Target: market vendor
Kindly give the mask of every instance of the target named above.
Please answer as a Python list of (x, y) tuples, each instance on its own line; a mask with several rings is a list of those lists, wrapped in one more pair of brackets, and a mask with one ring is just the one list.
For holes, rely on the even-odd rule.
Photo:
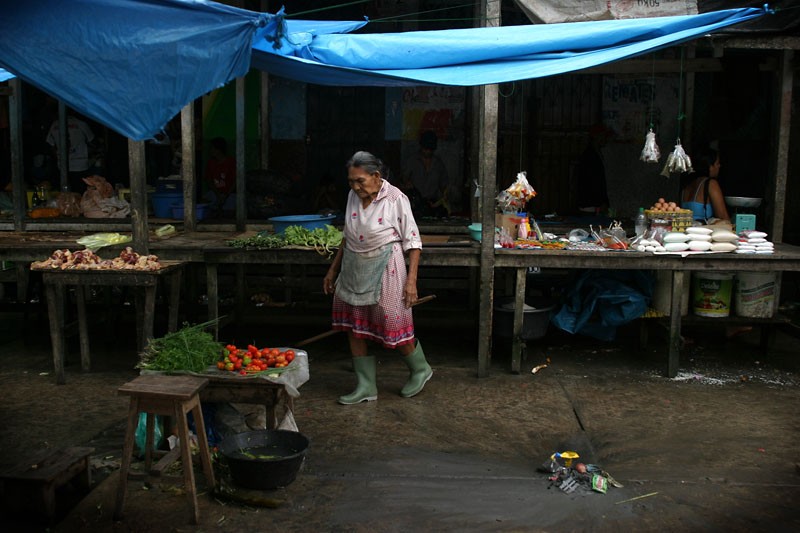
[(694, 172), (687, 173), (683, 179), (684, 183), (681, 195), (681, 207), (685, 209), (691, 209), (694, 220), (706, 222), (713, 218), (726, 222), (730, 220), (718, 178), (721, 166), (718, 152), (709, 146), (692, 155)]
[(613, 131), (602, 124), (594, 124), (589, 131), (589, 141), (575, 167), (576, 185), (576, 200), (578, 211), (583, 213), (598, 214), (605, 213), (609, 207), (609, 200), (607, 190), (605, 164), (602, 151), (613, 135)]
[(438, 146), (438, 139), (436, 133), (430, 130), (426, 130), (421, 135), (419, 141), (419, 151), (415, 157), (408, 162), (403, 174), (403, 181), (401, 187), (409, 198), (415, 215), (420, 216), (448, 216), (450, 209), (447, 197), (449, 179), (446, 167), (441, 158), (435, 153)]
[[(346, 405), (377, 400), (376, 357), (368, 355), (367, 340), (372, 341), (399, 352), (410, 371), (409, 379), (400, 391), (402, 397), (416, 396), (434, 373), (426, 360), (421, 344), (416, 340), (411, 306), (418, 300), (417, 274), (422, 242), (407, 196), (383, 177), (389, 174), (382, 161), (368, 152), (359, 151), (347, 162), (349, 191), (345, 212), (344, 238), (323, 281), (324, 294), (333, 294), (332, 324), (334, 329), (347, 332), (357, 383), (354, 392), (339, 398), (339, 403)], [(404, 256), (407, 252), (409, 261), (407, 270)]]
[(210, 142), (210, 155), (205, 168), (205, 178), (210, 186), (213, 197), (215, 207), (219, 212), (223, 209), (236, 184), (236, 162), (235, 158), (227, 154), (227, 143), (225, 139), (221, 137), (215, 137)]

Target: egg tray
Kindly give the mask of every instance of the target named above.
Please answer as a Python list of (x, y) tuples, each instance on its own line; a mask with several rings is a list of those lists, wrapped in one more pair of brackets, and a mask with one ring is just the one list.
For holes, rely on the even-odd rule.
[(665, 220), (670, 222), (671, 226), (670, 231), (683, 231), (687, 228), (693, 225), (692, 211), (688, 209), (680, 209), (676, 211), (667, 211), (645, 210), (645, 213), (649, 221), (656, 220)]

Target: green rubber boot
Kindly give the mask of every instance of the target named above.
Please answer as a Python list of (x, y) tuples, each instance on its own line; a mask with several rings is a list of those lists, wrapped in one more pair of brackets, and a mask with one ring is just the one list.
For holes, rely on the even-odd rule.
[(353, 367), (356, 374), (358, 381), (356, 388), (351, 394), (343, 396), (338, 399), (339, 404), (350, 405), (359, 403), (365, 401), (372, 401), (377, 400), (376, 371), (376, 360), (374, 356), (363, 356), (361, 357), (352, 357)]
[(432, 378), (433, 371), (427, 362), (420, 342), (418, 340), (415, 349), (412, 353), (403, 358), (411, 372), (408, 381), (401, 390), (401, 396), (408, 398), (416, 395), (421, 392), (426, 383)]

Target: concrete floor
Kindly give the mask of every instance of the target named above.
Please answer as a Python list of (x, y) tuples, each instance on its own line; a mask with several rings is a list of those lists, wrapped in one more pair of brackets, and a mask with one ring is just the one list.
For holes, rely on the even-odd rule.
[[(9, 428), (0, 439), (4, 463), (12, 463), (32, 448), (85, 445), (97, 447), (93, 460), (101, 482), (59, 522), (54, 531), (325, 531), (337, 532), (488, 531), (799, 531), (800, 469), (796, 408), (800, 403), (800, 369), (797, 338), (778, 333), (773, 353), (759, 353), (757, 330), (727, 341), (722, 327), (691, 332), (693, 343), (685, 348), (677, 379), (664, 378), (665, 339), (654, 331), (649, 349), (639, 350), (637, 327), (623, 328), (615, 342), (601, 343), (552, 331), (540, 342), (532, 342), (521, 375), (511, 374), (506, 345), (497, 341), (490, 377), (476, 379), (475, 324), (441, 320), (434, 306), (418, 315), (418, 334), (436, 374), (419, 396), (408, 400), (398, 396), (407, 369), (393, 353), (378, 349), (379, 401), (344, 407), (334, 400), (354, 385), (344, 334), (308, 346), (311, 374), (296, 403), (295, 416), (299, 428), (312, 442), (298, 479), (285, 489), (257, 492), (261, 505), (245, 505), (201, 495), (201, 524), (190, 527), (185, 496), (168, 483), (144, 490), (132, 482), (123, 522), (111, 520), (118, 480), (116, 466), (120, 453), (127, 398), (116, 396), (116, 388), (134, 376), (135, 353), (97, 341), (94, 371), (81, 374), (75, 349), (64, 386), (54, 386), (47, 340), (6, 343), (3, 348), (0, 383), (18, 406), (4, 402), (0, 411)], [(555, 451), (576, 450), (585, 462), (599, 465), (625, 486), (601, 494), (586, 490), (567, 495), (553, 486), (538, 468)], [(257, 342), (284, 345), (324, 330), (324, 319), (300, 328), (289, 318), (282, 324), (254, 327), (246, 334)], [(2, 520), (17, 530), (44, 530), (36, 521), (7, 511)], [(24, 346), (29, 358), (24, 374), (10, 358)], [(530, 369), (549, 360), (548, 367), (533, 375)]]

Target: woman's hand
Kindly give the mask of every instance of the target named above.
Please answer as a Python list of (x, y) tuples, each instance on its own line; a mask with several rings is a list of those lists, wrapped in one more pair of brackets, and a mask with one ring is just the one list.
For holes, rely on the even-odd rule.
[(326, 274), (323, 280), (323, 291), (326, 295), (334, 293), (334, 286), (335, 280), (337, 276), (336, 272), (329, 270)]
[(418, 298), (417, 287), (415, 281), (408, 281), (404, 289), (403, 298), (405, 307), (409, 308), (417, 302)]

